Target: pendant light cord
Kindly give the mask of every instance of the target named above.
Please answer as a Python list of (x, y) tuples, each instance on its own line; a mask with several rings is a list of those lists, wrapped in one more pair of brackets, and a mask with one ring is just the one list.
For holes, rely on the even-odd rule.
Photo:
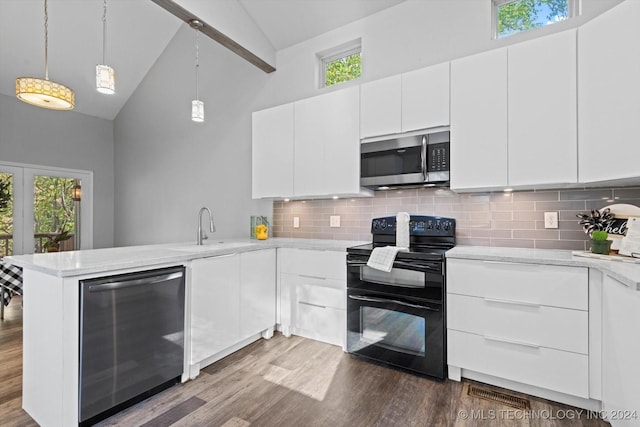
[(45, 80), (49, 80), (48, 75), (48, 13), (47, 0), (44, 0), (44, 14), (45, 44)]
[(198, 38), (199, 32), (197, 28), (195, 29), (196, 35), (196, 65), (195, 69), (196, 85), (196, 100), (199, 100), (198, 91), (199, 81), (198, 77), (199, 63), (199, 47)]
[(103, 28), (102, 51), (102, 65), (106, 64), (105, 60), (106, 44), (106, 25), (107, 5), (107, 1), (105, 0), (103, 2), (103, 14), (102, 18)]

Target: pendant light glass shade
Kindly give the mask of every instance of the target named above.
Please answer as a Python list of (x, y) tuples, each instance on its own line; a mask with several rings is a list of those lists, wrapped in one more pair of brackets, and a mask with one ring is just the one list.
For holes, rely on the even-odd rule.
[(103, 0), (103, 10), (102, 23), (103, 27), (102, 50), (102, 64), (96, 65), (96, 90), (103, 94), (115, 94), (115, 73), (113, 68), (106, 64), (105, 58), (106, 46), (106, 26), (107, 4), (106, 0)]
[(196, 46), (195, 77), (196, 89), (196, 99), (192, 101), (192, 113), (191, 115), (192, 121), (200, 123), (204, 121), (204, 101), (199, 100), (198, 91), (199, 82), (198, 78), (199, 64), (199, 50), (198, 37), (199, 29), (203, 26), (202, 22), (197, 20), (193, 20), (189, 22), (191, 26), (195, 30), (196, 34), (196, 38), (195, 42)]
[(115, 94), (115, 76), (114, 69), (107, 65), (100, 64), (96, 66), (96, 90), (101, 93), (106, 94)]
[(29, 104), (43, 108), (58, 110), (70, 110), (74, 108), (75, 100), (75, 93), (68, 87), (58, 83), (49, 80), (48, 75), (48, 6), (47, 0), (44, 0), (44, 14), (45, 44), (45, 75), (44, 79), (32, 77), (20, 77), (16, 79), (16, 97), (20, 100)]
[(195, 122), (203, 122), (204, 120), (204, 104), (202, 101), (198, 100), (193, 100), (192, 103), (192, 120)]

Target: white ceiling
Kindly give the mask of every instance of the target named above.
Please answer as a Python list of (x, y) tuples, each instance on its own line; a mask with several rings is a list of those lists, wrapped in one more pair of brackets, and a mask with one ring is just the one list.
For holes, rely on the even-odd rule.
[[(49, 0), (49, 78), (72, 88), (76, 94), (76, 112), (113, 120), (176, 33), (183, 22), (149, 0), (108, 0), (106, 62), (116, 70), (116, 95), (101, 95), (95, 91), (95, 65), (101, 62), (102, 30), (102, 0)], [(278, 50), (282, 49), (395, 5), (405, 0), (205, 0), (210, 1), (239, 1), (269, 42)], [(0, 0), (0, 93), (15, 97), (15, 78), (25, 76), (44, 78), (44, 0)]]

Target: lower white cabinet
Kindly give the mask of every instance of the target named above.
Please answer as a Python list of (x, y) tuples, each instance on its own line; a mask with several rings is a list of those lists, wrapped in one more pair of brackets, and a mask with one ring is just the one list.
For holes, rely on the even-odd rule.
[(344, 252), (294, 249), (278, 249), (280, 304), (280, 312), (279, 324), (284, 335), (288, 336), (293, 334), (344, 347), (346, 327), (346, 257)]
[(194, 260), (190, 265), (191, 301), (191, 351), (190, 360), (191, 364), (200, 363), (254, 335), (271, 329), (275, 326), (276, 294), (276, 249), (267, 249), (258, 251), (225, 255)]
[(447, 317), (448, 361), (450, 377), (465, 376), (465, 372), (476, 373), (589, 400), (589, 277), (588, 268), (460, 259), (447, 259)]
[(640, 340), (637, 335), (640, 327), (640, 291), (629, 287), (615, 279), (605, 275), (603, 283), (603, 313), (602, 398), (607, 420), (614, 426), (640, 426)]

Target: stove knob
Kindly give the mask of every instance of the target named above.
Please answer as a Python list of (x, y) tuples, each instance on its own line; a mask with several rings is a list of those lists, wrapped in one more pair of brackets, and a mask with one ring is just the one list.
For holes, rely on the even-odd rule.
[(375, 230), (379, 229), (379, 222), (376, 220), (374, 220), (373, 223), (373, 229)]
[(450, 224), (449, 222), (445, 222), (443, 225), (443, 230), (448, 231), (450, 230)]
[(429, 222), (427, 226), (427, 229), (431, 230), (432, 228), (433, 230), (433, 226), (432, 222)]
[(381, 223), (381, 229), (384, 230), (388, 227), (387, 226), (386, 220), (382, 220)]
[(440, 230), (441, 227), (440, 222), (437, 222), (435, 225), (435, 229), (438, 230)]

